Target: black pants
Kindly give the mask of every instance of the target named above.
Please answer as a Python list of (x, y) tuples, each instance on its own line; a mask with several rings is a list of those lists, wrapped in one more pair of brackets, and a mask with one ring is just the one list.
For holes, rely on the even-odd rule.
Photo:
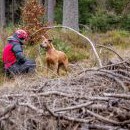
[(9, 75), (16, 75), (28, 73), (30, 72), (34, 72), (34, 71), (36, 67), (36, 65), (35, 61), (29, 60), (28, 59), (25, 63), (21, 64), (17, 63), (17, 62), (14, 64), (9, 68), (5, 70), (8, 76)]

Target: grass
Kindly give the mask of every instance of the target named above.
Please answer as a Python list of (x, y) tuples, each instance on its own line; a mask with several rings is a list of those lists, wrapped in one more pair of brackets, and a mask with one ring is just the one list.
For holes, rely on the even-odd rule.
[(105, 33), (102, 33), (94, 34), (93, 38), (94, 40), (95, 41), (99, 44), (107, 45), (110, 46), (108, 45), (116, 46), (120, 46), (124, 49), (129, 46), (129, 44), (130, 36), (129, 38), (130, 34), (128, 31), (121, 30), (123, 31), (119, 30), (112, 30), (114, 31), (109, 31)]

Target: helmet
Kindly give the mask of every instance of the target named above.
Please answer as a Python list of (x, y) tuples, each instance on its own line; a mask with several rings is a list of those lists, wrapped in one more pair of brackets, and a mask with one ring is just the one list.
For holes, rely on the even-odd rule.
[(19, 39), (23, 40), (27, 40), (28, 39), (28, 35), (27, 32), (21, 29), (20, 29), (16, 31), (15, 34)]

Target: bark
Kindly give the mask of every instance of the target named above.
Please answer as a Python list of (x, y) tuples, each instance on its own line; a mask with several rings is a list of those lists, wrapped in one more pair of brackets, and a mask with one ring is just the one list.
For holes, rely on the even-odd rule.
[(12, 23), (14, 26), (14, 11), (15, 13), (14, 9), (15, 7), (14, 6), (14, 2), (16, 1), (12, 0), (12, 9), (11, 7), (12, 13)]
[(79, 20), (79, 16), (78, 12), (79, 14), (78, 9), (78, 0), (64, 0), (63, 3), (63, 26), (67, 26), (72, 28), (78, 31), (79, 31), (79, 23), (78, 25)]
[(47, 13), (49, 12), (47, 11), (48, 7), (48, 0), (45, 0), (44, 3), (45, 12), (44, 19), (45, 23), (46, 22), (48, 18), (47, 19), (48, 15)]
[(54, 22), (54, 10), (56, 2), (55, 0), (48, 0), (47, 12), (48, 22), (48, 23), (53, 24)]
[(39, 0), (39, 4), (43, 5), (43, 1), (41, 0)]
[(4, 27), (5, 25), (5, 0), (0, 0), (0, 27)]

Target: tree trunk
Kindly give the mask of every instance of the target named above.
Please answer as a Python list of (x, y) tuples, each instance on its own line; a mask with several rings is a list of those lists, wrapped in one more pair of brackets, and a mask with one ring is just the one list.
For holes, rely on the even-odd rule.
[(47, 13), (48, 19), (48, 23), (53, 24), (54, 22), (54, 10), (56, 2), (56, 0), (48, 0), (48, 6)]
[(79, 16), (78, 12), (79, 14), (78, 9), (78, 0), (64, 0), (63, 3), (63, 26), (67, 26), (72, 28), (76, 30), (77, 31), (79, 31), (79, 22), (78, 24), (79, 20)]
[(4, 27), (5, 25), (5, 0), (0, 0), (0, 27)]
[(39, 0), (39, 4), (42, 5), (43, 5), (43, 1), (41, 0)]
[(14, 0), (12, 0), (12, 8), (11, 6), (12, 14), (12, 23), (14, 26), (14, 7), (15, 9), (14, 4)]
[(44, 7), (45, 9), (44, 20), (46, 22), (48, 21), (48, 17), (47, 19), (48, 15), (48, 10), (47, 12), (48, 8), (48, 0), (44, 0)]

